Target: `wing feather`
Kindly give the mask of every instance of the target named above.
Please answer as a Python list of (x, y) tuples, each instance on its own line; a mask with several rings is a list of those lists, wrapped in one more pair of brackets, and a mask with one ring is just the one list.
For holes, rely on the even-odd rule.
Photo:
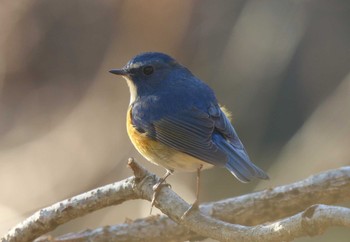
[(248, 155), (235, 130), (226, 116), (219, 106), (213, 106), (206, 111), (195, 108), (188, 109), (174, 114), (168, 115), (160, 119), (143, 126), (147, 128), (147, 134), (152, 138), (168, 146), (213, 165), (225, 167), (238, 179), (243, 182), (249, 182), (254, 176), (263, 179), (269, 178), (263, 171), (251, 162)]
[(197, 109), (192, 109), (191, 111), (187, 111), (174, 115), (166, 117), (153, 123), (156, 135), (155, 138), (161, 142), (180, 151), (193, 156), (214, 165), (223, 166), (226, 164), (228, 156), (218, 148), (211, 138), (215, 127), (213, 121), (208, 114), (204, 113)]

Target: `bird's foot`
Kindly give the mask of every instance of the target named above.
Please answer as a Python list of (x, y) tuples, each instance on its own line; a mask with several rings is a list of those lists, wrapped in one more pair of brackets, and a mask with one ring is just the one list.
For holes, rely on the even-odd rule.
[(197, 199), (190, 207), (181, 217), (181, 219), (183, 219), (187, 216), (192, 212), (200, 210), (199, 209), (199, 203)]
[(155, 193), (160, 191), (161, 189), (161, 187), (165, 186), (171, 188), (171, 185), (167, 183), (164, 182), (166, 181), (161, 179), (160, 181), (153, 186), (153, 188), (152, 188)]
[(150, 214), (152, 214), (152, 210), (155, 203), (155, 201), (162, 187), (165, 186), (171, 188), (171, 185), (167, 183), (163, 183), (166, 181), (162, 179), (159, 182), (154, 185), (152, 189), (154, 190), (151, 202)]

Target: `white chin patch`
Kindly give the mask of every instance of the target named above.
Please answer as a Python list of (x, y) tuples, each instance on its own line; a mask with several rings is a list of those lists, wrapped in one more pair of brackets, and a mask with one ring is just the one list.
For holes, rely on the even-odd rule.
[(129, 105), (130, 105), (135, 101), (137, 94), (137, 89), (135, 85), (127, 76), (123, 76), (126, 79), (127, 83), (128, 87), (129, 85), (130, 95), (130, 101)]

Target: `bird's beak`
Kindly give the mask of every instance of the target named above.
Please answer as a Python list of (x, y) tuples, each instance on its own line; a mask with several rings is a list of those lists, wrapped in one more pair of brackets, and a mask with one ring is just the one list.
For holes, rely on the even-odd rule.
[(124, 69), (113, 69), (109, 71), (111, 73), (117, 75), (121, 75), (123, 76), (128, 75), (128, 71), (127, 70), (123, 68)]

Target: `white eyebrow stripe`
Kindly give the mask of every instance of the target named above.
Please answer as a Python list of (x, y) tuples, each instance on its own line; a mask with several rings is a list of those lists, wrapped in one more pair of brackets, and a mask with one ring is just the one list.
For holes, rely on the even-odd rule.
[(141, 66), (143, 65), (139, 62), (137, 63), (132, 64), (129, 68), (132, 69), (136, 69), (140, 67)]

